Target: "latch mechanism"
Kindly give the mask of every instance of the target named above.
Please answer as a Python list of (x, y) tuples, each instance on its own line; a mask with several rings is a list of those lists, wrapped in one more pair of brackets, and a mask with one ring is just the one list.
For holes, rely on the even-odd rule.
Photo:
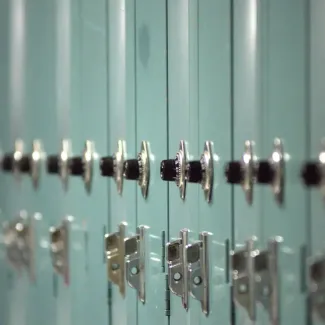
[(105, 235), (105, 243), (106, 249), (107, 265), (108, 279), (113, 283), (119, 287), (120, 294), (125, 298), (125, 282), (124, 278), (125, 274), (125, 236), (127, 224), (123, 222), (123, 223), (119, 224), (117, 232)]
[(8, 261), (16, 270), (20, 271), (25, 268), (28, 272), (30, 279), (34, 281), (34, 256), (33, 233), (33, 228), (31, 220), (27, 215), (26, 211), (22, 211), (18, 217), (11, 221), (7, 222), (3, 224), (3, 242), (6, 248), (6, 252)]
[(246, 309), (251, 320), (256, 321), (256, 303), (258, 302), (262, 304), (265, 309), (269, 311), (270, 320), (273, 325), (277, 325), (279, 317), (278, 308), (278, 281), (277, 258), (277, 252), (279, 239), (271, 240), (268, 245), (268, 250), (264, 251), (260, 251), (254, 248), (255, 238), (252, 238), (246, 242), (246, 247), (242, 250), (236, 252), (232, 252), (232, 271), (234, 298), (236, 303), (237, 303)]
[(137, 232), (135, 236), (129, 237), (125, 240), (125, 246), (126, 276), (128, 283), (132, 288), (136, 289), (138, 293), (138, 297), (142, 303), (145, 303), (145, 281), (146, 259), (146, 254), (147, 240), (146, 236), (148, 227), (144, 226), (137, 227)]
[(202, 312), (207, 315), (209, 314), (209, 263), (208, 250), (209, 232), (201, 232), (199, 235), (199, 241), (193, 244), (188, 244), (186, 247), (186, 255), (188, 267), (189, 274), (188, 278), (189, 282), (189, 286), (191, 294), (194, 298), (200, 301), (201, 305)]
[(187, 311), (188, 307), (188, 268), (186, 256), (186, 247), (188, 244), (188, 229), (184, 229), (180, 231), (180, 238), (168, 243), (167, 244), (167, 255), (168, 271), (169, 287), (171, 292), (176, 295), (181, 297), (183, 306)]
[(57, 274), (61, 275), (63, 278), (65, 283), (68, 284), (69, 282), (69, 235), (70, 221), (66, 218), (59, 227), (51, 227), (49, 231), (50, 233), (50, 251), (52, 263), (53, 267)]
[(309, 269), (309, 292), (312, 311), (314, 316), (320, 320), (320, 321), (325, 322), (325, 257), (323, 256), (315, 260), (311, 263)]

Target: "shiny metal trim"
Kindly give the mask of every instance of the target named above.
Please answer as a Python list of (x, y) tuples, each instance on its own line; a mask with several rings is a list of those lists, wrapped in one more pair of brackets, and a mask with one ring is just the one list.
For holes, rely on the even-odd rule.
[(86, 140), (84, 149), (82, 157), (83, 161), (84, 171), (83, 178), (86, 190), (89, 192), (91, 191), (91, 186), (93, 175), (93, 169), (95, 150), (95, 143), (89, 140)]
[(40, 140), (36, 139), (34, 140), (33, 141), (32, 147), (31, 162), (31, 176), (34, 188), (36, 189), (39, 185), (39, 183), (41, 172), (41, 162), (44, 160), (45, 154), (43, 150), (42, 142)]
[(149, 145), (147, 141), (142, 141), (141, 146), (141, 150), (138, 155), (139, 167), (139, 178), (138, 183), (141, 189), (142, 196), (146, 199), (148, 194), (149, 183), (150, 179), (150, 162), (149, 149)]
[(125, 244), (129, 249), (126, 249), (125, 255), (126, 271), (126, 276), (129, 286), (137, 290), (139, 299), (144, 305), (145, 301), (145, 283), (146, 261), (146, 250), (148, 241), (147, 238), (147, 231), (150, 227), (144, 226), (137, 227), (137, 232), (135, 236), (130, 237), (126, 239)]
[(251, 141), (245, 141), (244, 152), (244, 153), (242, 157), (242, 161), (244, 176), (242, 184), (242, 187), (244, 191), (246, 199), (249, 204), (252, 204), (253, 200), (253, 191), (254, 169), (254, 165), (253, 146), (253, 142)]
[(181, 140), (179, 146), (179, 150), (177, 153), (175, 162), (179, 165), (177, 166), (176, 167), (176, 176), (177, 174), (176, 180), (176, 184), (179, 189), (181, 199), (184, 200), (186, 196), (186, 173), (187, 159), (188, 155), (186, 149), (186, 144), (184, 140)]
[(283, 145), (282, 141), (278, 138), (277, 137), (274, 141), (274, 150), (270, 159), (275, 173), (274, 178), (272, 184), (272, 188), (274, 195), (276, 201), (280, 204), (282, 204), (283, 200), (284, 190), (284, 158)]
[(119, 140), (117, 146), (117, 151), (114, 155), (113, 157), (114, 161), (114, 179), (116, 183), (118, 193), (121, 195), (123, 191), (123, 182), (124, 176), (123, 178), (124, 166), (124, 162), (126, 154), (126, 145), (125, 141), (121, 140)]
[[(325, 199), (325, 137), (321, 142), (322, 151), (319, 153), (318, 160), (320, 165), (321, 173), (321, 181), (320, 188), (324, 201)], [(325, 314), (324, 317), (325, 319)]]
[(204, 150), (200, 160), (201, 161), (202, 171), (202, 179), (201, 186), (204, 193), (205, 200), (209, 203), (211, 202), (212, 198), (213, 186), (214, 172), (213, 161), (212, 142), (210, 141), (206, 141), (204, 146)]
[(188, 294), (188, 266), (186, 257), (186, 247), (188, 244), (188, 229), (182, 229), (180, 232), (180, 238), (179, 238), (166, 244), (167, 253), (168, 273), (168, 279), (170, 291), (174, 294), (182, 298), (182, 304), (185, 309), (188, 310), (188, 301), (189, 303)]
[(50, 240), (50, 253), (53, 267), (56, 273), (63, 277), (65, 284), (69, 284), (69, 234), (70, 222), (67, 218), (62, 221), (60, 226), (56, 227), (52, 226), (49, 230)]
[(193, 244), (186, 245), (186, 254), (188, 266), (189, 278), (189, 287), (192, 297), (200, 301), (201, 305), (202, 312), (208, 316), (210, 310), (209, 301), (209, 259), (208, 250), (209, 232), (201, 232), (199, 235), (199, 241)]
[(20, 172), (19, 163), (24, 153), (24, 143), (22, 139), (16, 139), (15, 142), (14, 146), (13, 161), (13, 172), (16, 179), (19, 180), (20, 178)]
[(108, 234), (105, 235), (105, 240), (107, 264), (107, 272), (109, 281), (110, 281), (119, 287), (120, 294), (124, 299), (125, 295), (125, 243), (126, 237), (125, 239), (127, 223), (123, 222), (118, 226), (118, 231), (114, 233)]
[(68, 186), (69, 172), (69, 159), (71, 156), (71, 141), (68, 139), (63, 139), (61, 143), (61, 151), (59, 155), (59, 175), (61, 179), (64, 188), (66, 191)]

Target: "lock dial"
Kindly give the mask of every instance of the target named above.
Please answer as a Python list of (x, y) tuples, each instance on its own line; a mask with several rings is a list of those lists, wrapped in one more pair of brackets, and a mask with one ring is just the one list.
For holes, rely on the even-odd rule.
[(199, 161), (189, 161), (187, 164), (186, 176), (186, 180), (191, 183), (197, 183), (201, 184), (202, 190), (204, 191), (204, 195), (207, 202), (210, 202), (212, 198), (213, 180), (213, 163), (212, 144), (210, 141), (206, 141), (204, 146), (204, 150)]
[(61, 151), (59, 155), (49, 155), (47, 158), (47, 164), (46, 162), (47, 172), (50, 174), (55, 174), (59, 175), (62, 181), (63, 185), (65, 189), (67, 188), (69, 172), (69, 160), (71, 153), (71, 145), (69, 140), (63, 138), (62, 142)]
[(132, 180), (137, 180), (139, 185), (141, 189), (142, 197), (146, 198), (148, 194), (149, 183), (150, 177), (150, 170), (149, 149), (149, 145), (147, 141), (142, 141), (141, 146), (141, 150), (138, 154), (137, 159), (129, 159), (124, 162), (124, 175), (125, 179)]
[(301, 171), (301, 177), (306, 187), (316, 187), (320, 188), (323, 197), (325, 198), (325, 140), (323, 140), (322, 143), (323, 150), (319, 153), (318, 159), (314, 161), (310, 161), (306, 163), (303, 167)]
[[(181, 199), (185, 200), (186, 190), (186, 181), (187, 175), (186, 177), (188, 167), (187, 164), (187, 158), (186, 145), (184, 140), (180, 140), (179, 150), (176, 155), (175, 159), (169, 159), (161, 161), (160, 171), (161, 179), (165, 181), (174, 181), (179, 189), (180, 193)], [(194, 180), (195, 175), (192, 179)]]
[(87, 191), (90, 192), (93, 175), (93, 165), (94, 161), (97, 156), (94, 143), (92, 141), (86, 140), (83, 152), (81, 156), (74, 156), (69, 159), (69, 171), (71, 175), (76, 176), (80, 176), (82, 177)]
[(253, 192), (254, 170), (253, 143), (250, 141), (246, 141), (245, 146), (244, 153), (240, 161), (232, 161), (228, 163), (225, 167), (225, 176), (228, 183), (233, 184), (240, 184), (244, 191), (247, 202), (251, 205), (253, 198)]
[(101, 175), (105, 177), (113, 177), (116, 183), (117, 189), (119, 194), (122, 194), (123, 186), (123, 181), (124, 161), (125, 157), (126, 147), (125, 141), (119, 139), (118, 144), (117, 151), (113, 156), (109, 156), (101, 158), (100, 165), (100, 167)]

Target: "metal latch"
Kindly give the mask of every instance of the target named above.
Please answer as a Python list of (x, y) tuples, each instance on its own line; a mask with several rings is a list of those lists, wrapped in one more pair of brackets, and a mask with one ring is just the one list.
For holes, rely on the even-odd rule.
[(255, 238), (252, 238), (246, 242), (246, 247), (242, 250), (236, 252), (232, 252), (232, 269), (233, 289), (235, 302), (246, 309), (251, 320), (256, 321), (256, 303), (258, 302), (262, 304), (265, 309), (269, 311), (270, 320), (273, 325), (278, 324), (279, 313), (278, 312), (278, 281), (277, 258), (277, 252), (279, 239), (270, 240), (268, 246), (268, 250), (264, 251), (260, 251), (254, 248)]
[(168, 243), (167, 244), (167, 255), (168, 271), (169, 287), (171, 292), (176, 295), (181, 297), (183, 306), (187, 311), (188, 307), (188, 266), (186, 257), (186, 247), (188, 244), (188, 229), (184, 229), (180, 231), (180, 238)]
[(3, 223), (3, 242), (6, 248), (6, 253), (8, 261), (16, 270), (20, 271), (25, 268), (26, 268), (29, 274), (31, 280), (34, 280), (34, 256), (33, 233), (33, 228), (31, 220), (25, 211), (22, 211), (18, 217), (11, 221)]
[(108, 234), (105, 235), (105, 246), (107, 262), (107, 267), (108, 279), (113, 283), (119, 287), (120, 294), (125, 298), (125, 283), (124, 279), (125, 273), (125, 236), (127, 224), (123, 221), (118, 227), (118, 231), (114, 233)]
[(66, 218), (59, 227), (51, 227), (49, 231), (50, 233), (50, 250), (52, 265), (57, 274), (62, 276), (66, 284), (70, 283), (69, 282), (69, 235), (70, 221)]
[(188, 279), (189, 281), (189, 286), (191, 294), (194, 298), (200, 301), (201, 305), (202, 312), (207, 315), (209, 314), (209, 267), (208, 248), (209, 232), (201, 232), (199, 235), (199, 241), (193, 244), (188, 244), (186, 247), (186, 255), (189, 273)]
[(310, 264), (309, 271), (309, 292), (312, 311), (314, 316), (320, 320), (321, 322), (325, 322), (325, 257), (323, 256), (314, 261)]
[(126, 277), (129, 285), (133, 288), (137, 290), (139, 299), (143, 303), (145, 303), (145, 281), (146, 259), (146, 247), (147, 241), (146, 234), (148, 227), (144, 226), (137, 227), (137, 232), (135, 236), (130, 237), (125, 240), (125, 251), (126, 273)]

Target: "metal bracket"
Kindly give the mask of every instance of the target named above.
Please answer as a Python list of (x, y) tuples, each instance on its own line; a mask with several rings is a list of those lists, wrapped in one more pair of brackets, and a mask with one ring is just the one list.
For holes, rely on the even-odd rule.
[(123, 187), (123, 176), (124, 162), (126, 154), (126, 146), (125, 141), (121, 140), (118, 141), (117, 152), (113, 155), (114, 161), (114, 177), (117, 187), (118, 193), (122, 195)]
[(141, 146), (141, 150), (138, 154), (139, 172), (139, 176), (138, 183), (141, 189), (142, 197), (146, 198), (148, 194), (149, 183), (150, 177), (150, 164), (149, 149), (149, 145), (147, 141), (142, 141)]
[(31, 157), (31, 176), (34, 188), (37, 188), (39, 184), (40, 175), (41, 171), (41, 160), (44, 159), (44, 154), (41, 141), (36, 139), (37, 140), (33, 140), (33, 144), (32, 145), (33, 149)]
[(310, 264), (309, 269), (309, 293), (312, 311), (315, 318), (318, 318), (321, 322), (325, 322), (325, 257), (319, 257)]
[(123, 223), (119, 224), (118, 228), (118, 232), (113, 233), (105, 235), (105, 244), (106, 248), (107, 265), (108, 279), (113, 283), (119, 287), (119, 291), (123, 298), (125, 297), (125, 282), (124, 278), (125, 274), (125, 236), (127, 224), (123, 222)]
[(149, 227), (143, 226), (137, 227), (137, 232), (135, 236), (130, 237), (125, 240), (125, 251), (126, 273), (126, 278), (129, 285), (133, 288), (137, 290), (139, 299), (143, 303), (145, 303), (145, 280), (146, 258), (146, 245), (147, 247), (146, 232)]
[(184, 229), (180, 231), (180, 238), (166, 244), (167, 252), (168, 273), (169, 285), (170, 291), (174, 294), (182, 298), (182, 305), (187, 311), (188, 307), (188, 274), (188, 265), (186, 257), (186, 248), (188, 244), (188, 229)]
[(191, 294), (193, 297), (201, 302), (201, 308), (203, 313), (207, 315), (209, 314), (209, 269), (208, 246), (208, 240), (209, 232), (201, 232), (199, 235), (199, 241), (193, 244), (186, 245), (186, 255), (188, 267), (189, 275), (188, 279), (190, 284), (189, 286)]
[(186, 145), (184, 140), (180, 140), (179, 150), (176, 155), (175, 163), (176, 167), (176, 184), (179, 189), (180, 193), (180, 197), (184, 200), (186, 195), (186, 176), (187, 156)]
[(19, 163), (23, 155), (24, 149), (24, 143), (21, 139), (17, 139), (15, 142), (14, 148), (13, 159), (13, 172), (17, 180), (18, 179), (19, 179), (20, 170), (19, 165)]
[(249, 204), (252, 204), (253, 198), (253, 192), (254, 170), (254, 165), (253, 146), (253, 142), (251, 141), (246, 141), (245, 144), (244, 153), (242, 157), (243, 175), (242, 187), (244, 191), (246, 199)]
[(34, 240), (32, 219), (28, 217), (26, 211), (21, 211), (18, 217), (11, 221), (5, 222), (3, 225), (3, 243), (5, 244), (7, 257), (8, 261), (16, 270), (20, 271), (25, 268), (27, 269), (31, 282), (35, 280), (34, 263)]
[(69, 282), (69, 235), (70, 221), (66, 218), (59, 227), (51, 227), (49, 231), (50, 235), (50, 251), (52, 263), (54, 269), (57, 273), (63, 277), (66, 284), (70, 283)]
[(274, 169), (274, 178), (272, 184), (272, 188), (275, 198), (277, 202), (281, 203), (283, 202), (283, 198), (284, 176), (284, 160), (283, 145), (281, 140), (277, 138), (274, 141), (274, 150), (270, 159), (271, 162)]
[(232, 271), (234, 298), (237, 303), (246, 309), (251, 320), (256, 321), (256, 303), (258, 302), (262, 304), (265, 309), (269, 311), (270, 320), (273, 325), (277, 325), (279, 320), (278, 303), (278, 284), (277, 251), (279, 240), (275, 239), (269, 242), (267, 251), (260, 251), (254, 248), (255, 237), (246, 242), (246, 248), (237, 252), (232, 252)]
[(61, 145), (61, 151), (59, 155), (59, 174), (62, 182), (65, 189), (67, 189), (68, 184), (69, 172), (69, 159), (71, 156), (71, 144), (70, 140), (66, 139), (63, 139)]
[(203, 190), (205, 199), (208, 203), (211, 202), (212, 197), (213, 183), (214, 172), (213, 163), (212, 142), (208, 141), (206, 141), (204, 147), (204, 151), (202, 155), (200, 160), (202, 169), (202, 179), (201, 186)]
[(95, 151), (95, 147), (94, 142), (87, 140), (85, 143), (85, 145), (82, 157), (83, 161), (84, 170), (83, 177), (85, 186), (87, 191), (90, 192), (91, 188), (91, 184), (93, 175), (93, 166)]

